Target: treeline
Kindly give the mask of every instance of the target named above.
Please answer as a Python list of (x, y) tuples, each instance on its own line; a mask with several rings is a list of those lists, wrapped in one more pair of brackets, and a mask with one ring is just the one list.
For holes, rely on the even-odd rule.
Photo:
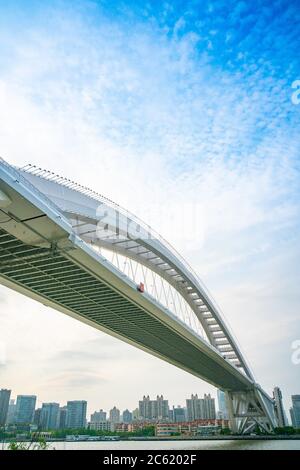
[(283, 427), (278, 427), (274, 429), (275, 434), (280, 435), (291, 435), (300, 434), (300, 429), (297, 429), (291, 426), (287, 426)]
[(130, 432), (103, 431), (91, 430), (86, 428), (78, 429), (72, 429), (56, 430), (52, 431), (52, 437), (63, 438), (69, 435), (78, 435), (101, 436), (120, 436), (124, 437), (128, 436), (132, 437), (153, 436), (155, 435), (155, 426), (147, 426), (145, 428)]
[[(128, 437), (132, 437), (155, 436), (155, 426), (146, 426), (148, 427), (131, 432), (123, 432), (101, 431), (91, 430), (86, 428), (82, 428), (57, 430), (50, 430), (44, 431), (51, 433), (51, 438), (64, 438), (68, 435), (76, 435), (99, 436), (113, 436)], [(8, 438), (14, 438), (21, 432), (17, 430), (12, 431), (8, 431), (0, 430), (0, 440)], [(23, 435), (29, 438), (35, 433), (38, 437), (44, 430), (39, 430), (31, 434), (29, 431), (26, 432), (22, 432)]]

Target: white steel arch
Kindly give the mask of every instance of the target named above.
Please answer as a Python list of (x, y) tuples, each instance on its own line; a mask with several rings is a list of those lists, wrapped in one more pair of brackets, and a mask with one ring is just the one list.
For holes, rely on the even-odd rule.
[(77, 234), (86, 242), (93, 246), (101, 247), (121, 255), (147, 267), (169, 283), (183, 298), (197, 318), (210, 344), (220, 352), (223, 357), (238, 368), (252, 380), (254, 380), (253, 374), (244, 357), (220, 310), (195, 272), (173, 247), (149, 226), (125, 209), (99, 194), (68, 179), (29, 164), (19, 169), (27, 179), (44, 193), (60, 208), (71, 223)]

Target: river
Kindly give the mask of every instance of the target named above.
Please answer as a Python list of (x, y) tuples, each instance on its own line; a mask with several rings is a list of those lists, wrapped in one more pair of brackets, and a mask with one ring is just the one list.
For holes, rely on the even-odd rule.
[(106, 442), (67, 442), (63, 441), (50, 443), (51, 447), (57, 450), (163, 450), (190, 450), (194, 451), (207, 450), (300, 450), (300, 440), (231, 440), (209, 441), (182, 440), (180, 441), (128, 441)]

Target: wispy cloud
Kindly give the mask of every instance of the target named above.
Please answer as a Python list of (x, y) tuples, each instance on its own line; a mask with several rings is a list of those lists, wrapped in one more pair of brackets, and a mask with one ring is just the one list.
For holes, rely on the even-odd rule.
[[(99, 191), (137, 213), (182, 251), (215, 293), (254, 362), (260, 376), (260, 364), (255, 354), (264, 344), (264, 337), (244, 334), (243, 326), (247, 323), (267, 328), (270, 318), (267, 312), (273, 311), (275, 323), (280, 325), (282, 308), (289, 305), (285, 310), (285, 325), (294, 325), (299, 299), (295, 286), (299, 276), (296, 257), (299, 237), (299, 139), (300, 109), (291, 102), (291, 83), (300, 76), (298, 45), (299, 29), (297, 25), (299, 10), (296, 3), (283, 1), (261, 7), (259, 2), (224, 1), (177, 4), (165, 2), (159, 6), (154, 2), (75, 2), (44, 2), (42, 7), (31, 1), (26, 9), (18, 1), (1, 8), (7, 20), (1, 31), (0, 80), (0, 126), (1, 154), (16, 164), (31, 162), (66, 175)], [(197, 209), (202, 233), (187, 241), (181, 236), (182, 226), (166, 222), (165, 208), (179, 221), (187, 201)], [(106, 360), (102, 346), (77, 348), (72, 342), (66, 348), (61, 345), (54, 362)], [(10, 331), (17, 315), (9, 305), (5, 327)], [(270, 344), (276, 345), (279, 329), (268, 336)], [(284, 279), (291, 279), (292, 293), (288, 289)], [(109, 350), (107, 360), (117, 360)], [(125, 346), (123, 352), (130, 356), (130, 348)], [(287, 367), (283, 359), (280, 371)], [(74, 325), (74, 338), (79, 332)], [(270, 362), (273, 356), (265, 352)]]
[(46, 381), (44, 385), (45, 389), (49, 389), (55, 390), (60, 389), (63, 393), (68, 390), (68, 393), (75, 391), (76, 395), (78, 392), (85, 393), (92, 387), (97, 386), (98, 388), (101, 383), (106, 382), (106, 379), (101, 376), (101, 374), (95, 372), (84, 370), (77, 369), (68, 370), (56, 376), (51, 376), (51, 378)]

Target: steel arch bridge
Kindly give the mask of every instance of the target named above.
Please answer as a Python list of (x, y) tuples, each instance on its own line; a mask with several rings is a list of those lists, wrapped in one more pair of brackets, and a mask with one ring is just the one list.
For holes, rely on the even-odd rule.
[(193, 270), (173, 248), (147, 225), (127, 211), (101, 195), (72, 181), (31, 165), (17, 168), (0, 159), (0, 278), (1, 284), (103, 331), (183, 369), (225, 391), (231, 427), (234, 432), (245, 433), (251, 432), (256, 426), (268, 431), (277, 426), (273, 401), (257, 383), (235, 339), (216, 304)]

